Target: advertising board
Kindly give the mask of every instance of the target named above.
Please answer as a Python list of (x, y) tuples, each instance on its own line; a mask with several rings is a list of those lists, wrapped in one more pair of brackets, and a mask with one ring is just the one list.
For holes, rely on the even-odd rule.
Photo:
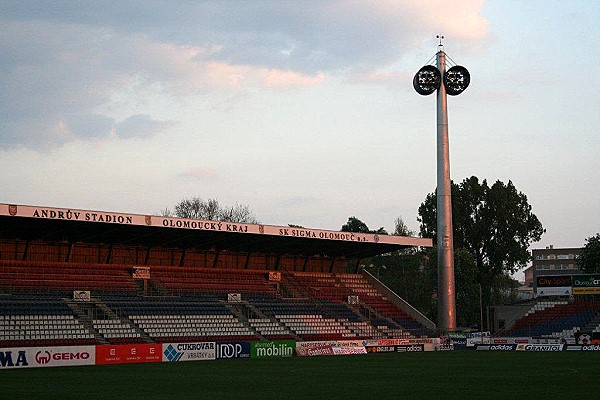
[(250, 349), (251, 358), (269, 358), (290, 357), (294, 355), (294, 351), (296, 347), (296, 342), (287, 340), (282, 340), (278, 341), (267, 341), (251, 342)]
[(395, 346), (396, 352), (402, 352), (400, 353), (409, 352), (421, 352), (425, 351), (425, 345), (423, 344), (412, 344), (410, 345), (401, 345)]
[(216, 347), (215, 342), (195, 342), (191, 343), (163, 343), (162, 348), (162, 361), (167, 362), (194, 361), (211, 360), (216, 360)]
[(565, 350), (568, 351), (600, 351), (600, 345), (596, 344), (591, 344), (589, 345), (567, 345)]
[(95, 365), (95, 346), (56, 346), (52, 347), (25, 347), (21, 348), (17, 347), (0, 349), (0, 369), (9, 368), (24, 368), (47, 367)]
[(550, 352), (559, 352), (563, 350), (564, 346), (563, 344), (517, 344), (515, 350), (518, 351), (529, 351)]
[(479, 344), (474, 347), (478, 351), (495, 351), (499, 352), (506, 351), (513, 351), (515, 350), (517, 345), (515, 344)]
[(600, 274), (591, 274), (589, 275), (574, 275), (572, 279), (573, 283), (573, 295), (600, 294)]
[(250, 342), (223, 342), (221, 343), (216, 343), (216, 358), (219, 359), (248, 358), (250, 358)]
[(367, 351), (363, 341), (357, 340), (340, 340), (336, 341), (325, 341), (303, 342), (296, 342), (296, 355), (301, 356), (337, 355), (367, 354)]
[(162, 344), (125, 344), (123, 345), (96, 345), (96, 364), (100, 365), (105, 364), (141, 363), (152, 362), (162, 362)]
[(569, 296), (573, 294), (572, 288), (570, 286), (568, 287), (538, 287), (536, 291), (536, 295), (539, 297), (546, 296)]

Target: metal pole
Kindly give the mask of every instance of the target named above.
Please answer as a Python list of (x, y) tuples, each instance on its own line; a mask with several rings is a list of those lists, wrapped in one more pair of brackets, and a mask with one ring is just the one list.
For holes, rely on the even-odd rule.
[[(455, 284), (454, 279), (452, 216), (451, 197), (448, 127), (447, 106), (447, 96), (445, 86), (442, 82), (437, 92), (437, 239), (438, 293), (438, 327), (445, 332), (456, 330)], [(446, 71), (445, 54), (440, 48), (436, 56), (437, 67), (443, 77)]]

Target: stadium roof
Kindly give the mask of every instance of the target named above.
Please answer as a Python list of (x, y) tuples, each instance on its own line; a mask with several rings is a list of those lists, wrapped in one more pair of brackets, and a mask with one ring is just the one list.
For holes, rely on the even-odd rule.
[(304, 228), (188, 219), (159, 216), (21, 205), (0, 204), (0, 239), (40, 240), (132, 245), (225, 250), (240, 252), (298, 255), (323, 255), (358, 259), (417, 246), (432, 247), (431, 239), (333, 231)]

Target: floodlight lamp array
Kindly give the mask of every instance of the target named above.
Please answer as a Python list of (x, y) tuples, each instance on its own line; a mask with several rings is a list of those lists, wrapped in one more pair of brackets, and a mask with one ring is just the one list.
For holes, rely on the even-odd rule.
[(439, 89), (442, 81), (446, 89), (447, 94), (454, 96), (460, 94), (469, 86), (470, 80), (470, 75), (467, 69), (461, 66), (456, 66), (452, 67), (445, 72), (442, 80), (440, 71), (437, 67), (430, 65), (426, 65), (419, 70), (415, 75), (413, 79), (413, 87), (420, 95), (429, 95)]

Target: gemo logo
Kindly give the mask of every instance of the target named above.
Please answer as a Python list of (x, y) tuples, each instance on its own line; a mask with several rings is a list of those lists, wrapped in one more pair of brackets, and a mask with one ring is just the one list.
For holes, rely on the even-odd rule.
[(48, 364), (52, 360), (56, 361), (77, 360), (86, 360), (90, 358), (90, 354), (87, 352), (80, 352), (70, 353), (66, 352), (62, 353), (58, 352), (56, 353), (52, 353), (48, 351), (38, 351), (35, 356), (36, 362), (42, 365)]

